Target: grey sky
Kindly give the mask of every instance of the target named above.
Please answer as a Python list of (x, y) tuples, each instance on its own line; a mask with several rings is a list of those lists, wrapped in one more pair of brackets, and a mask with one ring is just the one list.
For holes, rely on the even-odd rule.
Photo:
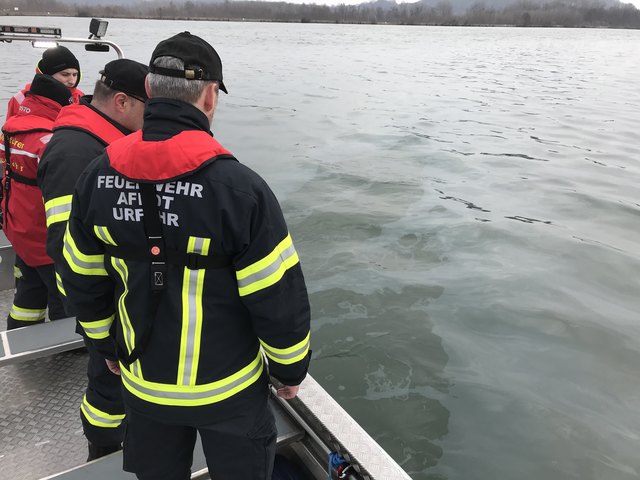
[[(310, 4), (308, 3), (324, 4), (328, 5), (349, 4), (356, 4), (363, 3), (362, 0), (284, 0), (290, 3), (299, 3), (297, 4), (305, 3)], [(629, 3), (633, 4), (640, 9), (640, 0), (621, 0), (625, 3)], [(397, 3), (404, 3), (402, 0)]]

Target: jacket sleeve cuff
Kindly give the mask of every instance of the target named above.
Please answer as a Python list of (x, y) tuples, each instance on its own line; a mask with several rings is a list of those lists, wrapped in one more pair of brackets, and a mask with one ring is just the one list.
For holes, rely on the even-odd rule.
[(307, 374), (312, 352), (310, 349), (306, 357), (295, 365), (280, 365), (272, 362), (269, 366), (269, 373), (281, 383), (288, 386), (295, 386), (300, 385), (305, 378)]

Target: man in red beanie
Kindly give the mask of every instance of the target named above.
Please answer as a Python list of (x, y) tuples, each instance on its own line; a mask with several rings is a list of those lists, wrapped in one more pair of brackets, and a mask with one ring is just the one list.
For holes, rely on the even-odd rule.
[(11, 329), (43, 322), (48, 306), (50, 319), (54, 320), (66, 317), (64, 308), (56, 286), (53, 261), (46, 253), (46, 222), (41, 190), (37, 186), (36, 178), (38, 162), (51, 136), (53, 123), (62, 107), (71, 103), (71, 91), (61, 83), (48, 75), (36, 74), (20, 110), (4, 124), (0, 141), (0, 158), (3, 164), (2, 194), (3, 230), (13, 246), (16, 256), (15, 270), (16, 290), (12, 307), (7, 320), (7, 328)]
[[(84, 94), (77, 87), (80, 81), (80, 67), (77, 59), (70, 50), (63, 46), (58, 46), (44, 51), (41, 59), (36, 66), (36, 73), (49, 75), (63, 84), (70, 89), (73, 99), (73, 103), (78, 103), (79, 98)], [(31, 85), (27, 84), (24, 89), (15, 95), (9, 100), (6, 117), (7, 120), (17, 113), (22, 103), (24, 102), (26, 93), (29, 89)]]

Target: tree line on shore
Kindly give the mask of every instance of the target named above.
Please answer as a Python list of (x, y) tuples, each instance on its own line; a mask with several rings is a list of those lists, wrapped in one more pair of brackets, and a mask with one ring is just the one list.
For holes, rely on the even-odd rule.
[(586, 2), (577, 4), (571, 0), (553, 0), (543, 3), (522, 0), (502, 8), (491, 7), (480, 1), (474, 4), (462, 13), (455, 13), (449, 0), (441, 0), (434, 7), (423, 2), (396, 4), (381, 2), (335, 6), (247, 0), (230, 1), (224, 0), (216, 3), (200, 2), (189, 0), (183, 3), (165, 2), (150, 2), (124, 6), (110, 5), (67, 4), (57, 0), (21, 0), (17, 11), (14, 0), (0, 0), (0, 8), (4, 14), (37, 15), (47, 14), (56, 15), (123, 18), (176, 19), (195, 19), (241, 21), (269, 21), (315, 23), (336, 23), (461, 26), (482, 25), (509, 25), (527, 27), (585, 27), (640, 28), (640, 11), (631, 4), (622, 4), (611, 6)]

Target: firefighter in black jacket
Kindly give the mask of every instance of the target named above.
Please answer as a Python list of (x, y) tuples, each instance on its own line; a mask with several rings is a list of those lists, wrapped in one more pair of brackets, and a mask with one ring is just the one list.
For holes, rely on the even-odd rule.
[(200, 38), (184, 32), (159, 43), (152, 56), (147, 79), (148, 101), (142, 130), (113, 143), (82, 174), (77, 184), (64, 244), (64, 284), (81, 324), (113, 370), (121, 374), (126, 409), (125, 468), (143, 479), (188, 480), (196, 432), (200, 433), (211, 476), (221, 479), (270, 480), (276, 437), (274, 418), (268, 404), (268, 373), (284, 384), (277, 395), (293, 399), (307, 371), (310, 355), (310, 309), (302, 270), (278, 202), (266, 183), (255, 173), (241, 164), (213, 138), (209, 130), (220, 90), (227, 92), (222, 79), (222, 64), (215, 50)]
[[(38, 181), (45, 203), (47, 234), (47, 252), (56, 264), (58, 289), (62, 292), (69, 315), (74, 313), (66, 297), (66, 292), (59, 276), (60, 267), (65, 261), (63, 255), (63, 238), (71, 208), (71, 200), (75, 184), (81, 173), (93, 159), (103, 152), (105, 147), (113, 141), (141, 128), (146, 98), (145, 79), (148, 69), (144, 64), (127, 59), (119, 59), (108, 63), (100, 73), (101, 77), (96, 83), (93, 96), (82, 97), (79, 104), (70, 106), (62, 111), (53, 125), (53, 134), (38, 166)], [(87, 330), (85, 340), (90, 357), (88, 367), (88, 386), (80, 408), (84, 433), (89, 443), (89, 460), (103, 456), (121, 448), (124, 429), (122, 422), (125, 415), (122, 400), (119, 377), (111, 373), (105, 364), (104, 359), (86, 339), (94, 334)], [(85, 334), (84, 330), (78, 326), (78, 333)]]

